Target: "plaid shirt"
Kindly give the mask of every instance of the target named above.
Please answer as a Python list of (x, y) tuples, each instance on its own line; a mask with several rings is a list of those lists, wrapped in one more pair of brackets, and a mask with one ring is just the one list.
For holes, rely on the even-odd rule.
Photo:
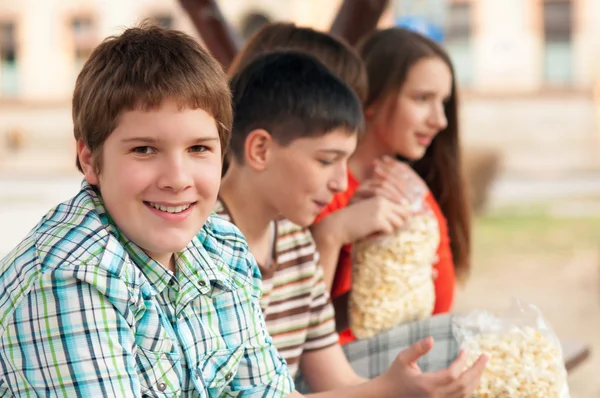
[(292, 391), (293, 384), (285, 361), (278, 355), (266, 330), (259, 304), (261, 290), (260, 273), (239, 230), (226, 221), (211, 216), (200, 232), (183, 251), (176, 255), (177, 277), (145, 254), (140, 248), (120, 234), (106, 213), (101, 200), (93, 188), (84, 182), (79, 195), (50, 211), (19, 245), (0, 262), (0, 395), (32, 396), (87, 397), (177, 397), (256, 396), (283, 397)]

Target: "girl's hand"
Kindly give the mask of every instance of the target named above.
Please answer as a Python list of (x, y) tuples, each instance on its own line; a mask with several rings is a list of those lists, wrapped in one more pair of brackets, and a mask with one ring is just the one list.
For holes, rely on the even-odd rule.
[(353, 197), (351, 202), (358, 201), (376, 196), (382, 196), (393, 202), (404, 204), (422, 201), (428, 190), (426, 184), (414, 170), (407, 164), (386, 156), (381, 159), (376, 159), (373, 164), (373, 171), (372, 176), (361, 184)]

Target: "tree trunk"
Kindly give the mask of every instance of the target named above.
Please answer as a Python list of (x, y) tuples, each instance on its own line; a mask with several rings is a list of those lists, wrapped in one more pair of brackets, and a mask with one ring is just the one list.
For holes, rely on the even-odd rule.
[(377, 26), (379, 20), (389, 3), (389, 0), (344, 0), (330, 30), (331, 33), (347, 40), (351, 45), (355, 45), (360, 39), (373, 31)]
[(215, 0), (178, 0), (189, 16), (206, 46), (211, 53), (223, 66), (226, 71), (242, 45), (238, 32), (226, 22)]

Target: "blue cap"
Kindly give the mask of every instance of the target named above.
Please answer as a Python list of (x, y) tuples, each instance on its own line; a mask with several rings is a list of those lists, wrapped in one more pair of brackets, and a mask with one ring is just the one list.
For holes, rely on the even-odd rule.
[(444, 33), (442, 28), (429, 22), (425, 19), (421, 17), (409, 16), (401, 16), (396, 19), (396, 26), (402, 28), (416, 32), (425, 36), (438, 43), (443, 43), (444, 39)]

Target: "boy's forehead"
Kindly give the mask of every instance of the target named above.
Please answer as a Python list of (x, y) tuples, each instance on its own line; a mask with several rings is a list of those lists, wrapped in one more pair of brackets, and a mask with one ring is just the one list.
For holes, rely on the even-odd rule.
[(165, 102), (155, 107), (139, 107), (123, 110), (115, 122), (115, 127), (111, 134), (119, 133), (122, 137), (133, 135), (153, 136), (162, 135), (162, 133), (168, 133), (180, 135), (196, 135), (204, 137), (218, 137), (218, 133), (217, 122), (212, 115), (202, 108), (181, 107), (174, 102)]
[(128, 105), (124, 104), (119, 114), (122, 115), (129, 113), (144, 113), (150, 115), (167, 112), (175, 113), (198, 110), (206, 112), (212, 116), (212, 111), (193, 100), (164, 98), (159, 100), (153, 100), (145, 98), (140, 98)]

